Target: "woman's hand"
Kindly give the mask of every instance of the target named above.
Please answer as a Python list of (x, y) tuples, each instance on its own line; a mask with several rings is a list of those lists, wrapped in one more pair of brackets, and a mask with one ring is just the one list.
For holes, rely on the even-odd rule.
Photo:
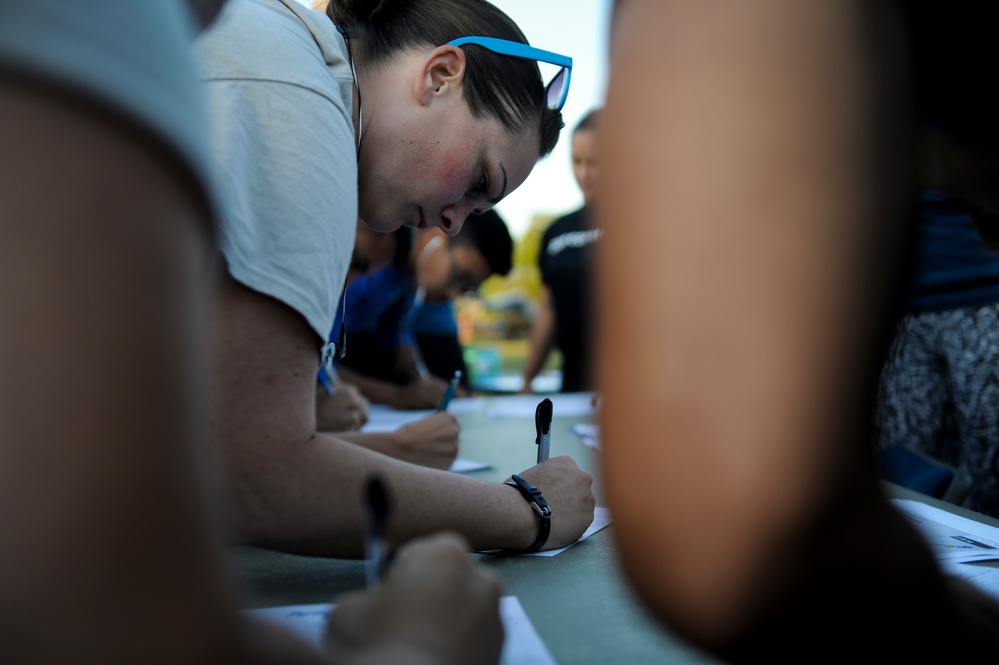
[(411, 664), (484, 665), (497, 663), (501, 652), (504, 632), (499, 613), (499, 599), (502, 592), (502, 583), (494, 572), (473, 562), (466, 554), (469, 545), (456, 534), (441, 534), (435, 536), (414, 540), (401, 547), (383, 583), (375, 588), (354, 594), (340, 602), (330, 617), (325, 643), (328, 654), (336, 663), (404, 663)]

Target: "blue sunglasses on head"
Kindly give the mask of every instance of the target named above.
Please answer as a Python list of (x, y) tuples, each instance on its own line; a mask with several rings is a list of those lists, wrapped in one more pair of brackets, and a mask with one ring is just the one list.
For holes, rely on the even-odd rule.
[(446, 44), (459, 47), (465, 44), (472, 44), (477, 45), (499, 54), (527, 59), (559, 66), (560, 69), (545, 87), (546, 101), (546, 107), (560, 112), (566, 100), (571, 76), (572, 58), (532, 47), (526, 44), (496, 38), (480, 36), (466, 36), (451, 41)]

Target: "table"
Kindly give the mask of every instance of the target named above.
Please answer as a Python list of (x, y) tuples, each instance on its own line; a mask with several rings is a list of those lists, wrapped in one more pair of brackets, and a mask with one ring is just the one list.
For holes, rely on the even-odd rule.
[[(552, 558), (475, 554), (471, 555), (497, 571), (506, 583), (506, 593), (517, 596), (534, 625), (556, 660), (563, 665), (668, 663), (682, 665), (712, 665), (719, 661), (673, 637), (647, 614), (623, 579), (613, 542), (614, 529), (612, 525)], [(364, 588), (363, 562), (298, 556), (252, 547), (239, 547), (233, 551), (237, 569), (247, 588), (244, 607), (328, 602), (344, 592)], [(483, 413), (461, 413), (460, 457), (491, 463), (492, 468), (470, 474), (499, 481), (534, 464), (536, 452), (533, 417), (494, 419)], [(587, 416), (559, 417), (557, 406), (552, 435), (552, 455), (568, 454), (594, 476), (594, 491), (599, 506), (605, 504), (598, 472), (598, 452), (586, 447), (572, 430), (574, 424), (591, 420)], [(903, 498), (914, 498), (996, 526), (999, 522), (893, 485), (888, 493)], [(483, 403), (514, 398), (486, 397)]]

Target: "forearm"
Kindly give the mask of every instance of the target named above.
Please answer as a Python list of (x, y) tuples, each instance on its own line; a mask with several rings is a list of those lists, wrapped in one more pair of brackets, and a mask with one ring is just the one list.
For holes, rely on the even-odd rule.
[(548, 357), (552, 347), (554, 338), (554, 315), (546, 288), (531, 328), (529, 356), (523, 369), (524, 389), (528, 391), (531, 382), (540, 371)]
[(457, 455), (460, 429), (457, 419), (454, 415), (445, 411), (435, 412), (402, 425), (389, 432), (343, 432), (333, 434), (352, 443), (406, 462), (438, 469), (450, 469)]
[[(604, 478), (626, 569), (647, 602), (682, 635), (715, 648), (743, 635), (746, 627), (823, 577), (810, 554), (825, 538), (831, 495), (848, 499), (851, 490), (870, 498), (874, 472), (863, 462), (869, 391), (877, 367), (872, 362), (890, 312), (886, 294), (901, 238), (900, 215), (887, 204), (899, 169), (880, 151), (902, 134), (897, 127), (874, 127), (875, 91), (886, 89), (858, 56), (861, 26), (883, 36), (879, 46), (890, 47), (892, 33), (864, 25), (874, 4), (777, 1), (749, 6), (721, 2), (620, 4), (614, 36), (614, 74), (602, 127), (602, 209), (607, 226), (622, 229), (603, 240), (599, 289), (601, 337), (623, 342), (599, 359), (605, 436)], [(786, 193), (776, 206), (762, 206), (778, 182)], [(767, 95), (746, 81), (766, 81)]]
[(406, 377), (410, 380), (415, 380), (427, 373), (426, 368), (415, 342), (409, 341), (399, 346), (397, 350), (397, 358), (396, 369), (400, 376)]
[(305, 442), (276, 448), (273, 453), (229, 461), (229, 466), (238, 465), (238, 477), (244, 479), (238, 490), (240, 540), (278, 549), (313, 555), (354, 558), (362, 555), (365, 517), (362, 499), (366, 480), (375, 473), (387, 480), (393, 508), (387, 534), (394, 545), (444, 529), (464, 534), (475, 550), (528, 547), (536, 532), (536, 520), (527, 503), (511, 487), (446, 471), (435, 470), (396, 460), (329, 434), (316, 433)]
[[(65, 102), (67, 98), (0, 82), (0, 127), (5, 127), (0, 173), (17, 175), (20, 186), (6, 187), (0, 198), (0, 226), (7, 243), (0, 252), (0, 284), (0, 308), (5, 317), (0, 346), (0, 445), (0, 567), (2, 571), (0, 662), (165, 663), (237, 662), (241, 648), (232, 601), (223, 578), (217, 526), (210, 516), (216, 495), (203, 470), (206, 435), (199, 373), (204, 369), (203, 336), (211, 260), (204, 207), (175, 163), (151, 148), (141, 132), (125, 131), (112, 117)], [(56, 403), (44, 378), (62, 374), (69, 366), (75, 371), (73, 397)], [(73, 344), (65, 344), (64, 323), (73, 320)], [(56, 196), (51, 189), (52, 178), (61, 183)], [(93, 243), (95, 232), (106, 241)]]
[[(301, 553), (349, 557), (361, 556), (364, 519), (362, 500), (366, 480), (375, 472), (387, 479), (395, 508), (388, 533), (394, 543), (445, 528), (460, 532), (477, 548), (528, 546), (535, 533), (534, 513), (515, 490), (504, 485), (405, 463), (317, 431), (315, 413), (316, 335), (301, 315), (284, 304), (229, 280), (218, 304), (218, 326), (213, 420), (221, 449), (235, 537), (243, 541)], [(354, 384), (352, 376), (342, 379)]]
[(373, 403), (397, 407), (403, 402), (402, 393), (403, 387), (396, 384), (366, 376), (340, 364), (337, 368), (338, 373), (343, 380), (356, 386), (367, 399)]
[(436, 450), (432, 439), (420, 440), (405, 436), (401, 430), (389, 432), (340, 432), (333, 434), (338, 438), (371, 451), (405, 462), (441, 469), (451, 468), (457, 449), (457, 436), (452, 440), (449, 449), (440, 453)]

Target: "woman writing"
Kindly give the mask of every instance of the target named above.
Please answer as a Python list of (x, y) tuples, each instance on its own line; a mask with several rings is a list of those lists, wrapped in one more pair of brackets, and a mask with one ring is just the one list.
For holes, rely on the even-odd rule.
[[(524, 181), (537, 161), (555, 146), (562, 123), (560, 110), (569, 86), (569, 59), (531, 48), (511, 20), (484, 0), (429, 0), (332, 3), (324, 11), (308, 10), (293, 0), (234, 0), (196, 46), (209, 107), (214, 157), (227, 207), (220, 235), (229, 270), (212, 316), (216, 329), (213, 413), (232, 510), (234, 536), (243, 541), (303, 552), (339, 556), (360, 555), (363, 518), (359, 497), (366, 477), (375, 470), (386, 477), (398, 501), (387, 535), (396, 543), (443, 528), (461, 532), (476, 549), (557, 547), (575, 541), (592, 519), (591, 478), (568, 457), (554, 458), (519, 474), (543, 492), (553, 511), (550, 536), (543, 540), (538, 517), (514, 487), (407, 464), (317, 430), (314, 409), (314, 378), (342, 290), (358, 218), (378, 231), (436, 226), (453, 236), (471, 212), (490, 208)], [(547, 86), (540, 77), (538, 59), (564, 67)], [(456, 422), (445, 414), (439, 426), (456, 433)]]

